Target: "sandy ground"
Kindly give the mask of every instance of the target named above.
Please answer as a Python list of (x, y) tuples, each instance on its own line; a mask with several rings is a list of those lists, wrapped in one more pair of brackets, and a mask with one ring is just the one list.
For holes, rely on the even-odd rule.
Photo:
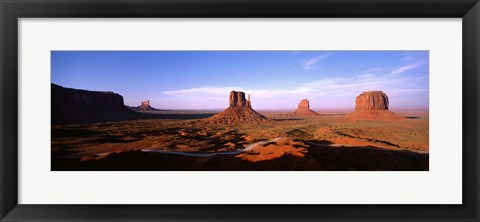
[[(235, 125), (217, 124), (201, 124), (195, 119), (186, 119), (180, 118), (170, 119), (132, 120), (128, 121), (73, 125), (52, 125), (52, 170), (428, 170), (429, 134), (428, 113), (418, 111), (396, 112), (407, 119), (400, 121), (351, 121), (344, 119), (346, 112), (320, 112), (319, 118), (289, 118), (287, 112), (275, 111), (266, 112), (258, 111), (271, 119), (267, 123), (260, 125), (239, 124)], [(238, 151), (260, 141), (268, 141), (276, 138), (282, 138), (281, 140), (261, 145), (236, 155), (211, 155), (203, 157), (184, 156), (165, 153), (148, 153), (141, 150), (154, 150), (197, 153), (210, 153)]]

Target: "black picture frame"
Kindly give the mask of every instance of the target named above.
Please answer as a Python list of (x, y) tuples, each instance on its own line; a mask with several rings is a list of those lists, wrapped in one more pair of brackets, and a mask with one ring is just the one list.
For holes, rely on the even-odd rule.
[[(149, 221), (153, 220), (166, 221), (192, 221), (196, 220), (209, 221), (261, 221), (265, 220), (282, 221), (373, 221), (479, 221), (479, 139), (479, 100), (480, 6), (477, 0), (276, 0), (135, 0), (101, 1), (85, 0), (0, 0), (1, 30), (0, 89), (0, 196), (0, 221)], [(243, 17), (274, 18), (313, 17), (426, 18), (438, 18), (451, 17), (462, 18), (463, 52), (462, 96), (463, 110), (463, 204), (459, 205), (34, 205), (18, 204), (18, 141), (18, 22), (19, 18), (47, 18), (75, 18), (170, 17), (210, 17), (214, 18)]]

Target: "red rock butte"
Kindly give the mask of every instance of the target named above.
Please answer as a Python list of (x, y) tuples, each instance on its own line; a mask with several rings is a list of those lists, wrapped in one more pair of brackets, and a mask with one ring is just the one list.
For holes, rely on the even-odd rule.
[(139, 107), (140, 110), (145, 111), (149, 110), (150, 106), (149, 100), (145, 101), (142, 101), (140, 106)]
[(150, 104), (149, 100), (145, 100), (147, 101), (142, 101), (140, 106), (134, 107), (130, 107), (130, 109), (131, 109), (138, 112), (156, 111), (159, 111), (159, 109), (153, 108)]
[(382, 91), (367, 91), (357, 96), (356, 99), (355, 111), (347, 114), (346, 118), (350, 120), (367, 120), (386, 121), (390, 121), (401, 120), (405, 118), (394, 113), (389, 110), (389, 100), (387, 95)]
[(320, 115), (312, 110), (310, 108), (310, 104), (308, 99), (302, 99), (298, 105), (298, 108), (294, 111), (292, 116), (299, 117), (319, 117)]
[(380, 91), (368, 91), (363, 93), (356, 97), (356, 101), (355, 110), (388, 110), (389, 106), (389, 102), (388, 97), (384, 92)]
[(248, 101), (245, 97), (245, 93), (241, 92), (231, 91), (229, 99), (229, 107), (222, 112), (218, 113), (213, 116), (203, 120), (200, 122), (211, 124), (262, 124), (268, 121), (266, 117), (252, 109), (250, 98), (250, 95), (248, 95)]
[(245, 99), (245, 94), (246, 93), (242, 92), (231, 91), (230, 94), (229, 103), (229, 107), (250, 107), (251, 109), (250, 95), (248, 95), (248, 100)]

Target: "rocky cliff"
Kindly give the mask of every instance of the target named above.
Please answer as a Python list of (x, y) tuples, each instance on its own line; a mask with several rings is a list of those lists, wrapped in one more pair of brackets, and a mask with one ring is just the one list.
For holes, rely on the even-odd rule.
[(308, 99), (302, 99), (298, 105), (298, 109), (310, 109), (310, 104)]
[(52, 124), (77, 123), (117, 120), (130, 119), (138, 117), (136, 113), (126, 107), (122, 96), (116, 93), (105, 91), (107, 92), (92, 91), (68, 88), (63, 87), (55, 84), (51, 84), (51, 94)]
[(364, 92), (356, 97), (356, 101), (355, 110), (388, 110), (389, 108), (389, 102), (388, 97), (384, 92), (380, 91), (366, 91), (368, 92)]
[(229, 107), (250, 107), (251, 109), (250, 96), (249, 94), (248, 96), (248, 101), (245, 97), (245, 93), (243, 92), (230, 91), (229, 103)]
[(248, 95), (248, 101), (245, 97), (245, 93), (241, 92), (231, 91), (229, 98), (229, 107), (223, 111), (209, 118), (200, 121), (201, 123), (216, 124), (261, 124), (266, 122), (267, 118), (261, 114), (252, 109), (250, 98), (250, 95)]
[(350, 120), (376, 120), (380, 121), (401, 120), (405, 118), (394, 113), (389, 110), (389, 100), (387, 95), (382, 91), (366, 91), (356, 97), (355, 111), (347, 114), (346, 118)]

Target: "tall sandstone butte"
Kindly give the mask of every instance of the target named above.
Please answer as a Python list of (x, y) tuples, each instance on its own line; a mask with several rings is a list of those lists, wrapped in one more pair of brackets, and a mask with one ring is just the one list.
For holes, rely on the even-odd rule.
[(243, 92), (231, 91), (229, 98), (229, 107), (223, 111), (213, 116), (200, 121), (204, 123), (215, 124), (261, 124), (266, 122), (267, 118), (253, 110), (251, 105), (250, 96), (248, 94), (248, 101), (245, 97), (245, 93)]
[(302, 99), (298, 105), (298, 108), (301, 109), (310, 109), (310, 105), (308, 99)]
[(299, 117), (319, 117), (320, 115), (312, 110), (310, 108), (310, 104), (308, 99), (302, 99), (298, 105), (298, 108), (294, 111), (292, 116)]
[(355, 111), (348, 114), (346, 118), (350, 120), (377, 120), (381, 121), (400, 120), (405, 119), (389, 110), (389, 100), (387, 95), (382, 91), (367, 91), (357, 96), (356, 99)]
[(243, 92), (230, 91), (229, 103), (229, 107), (250, 107), (251, 109), (250, 100), (250, 95), (248, 95), (248, 100), (245, 99), (245, 93)]

